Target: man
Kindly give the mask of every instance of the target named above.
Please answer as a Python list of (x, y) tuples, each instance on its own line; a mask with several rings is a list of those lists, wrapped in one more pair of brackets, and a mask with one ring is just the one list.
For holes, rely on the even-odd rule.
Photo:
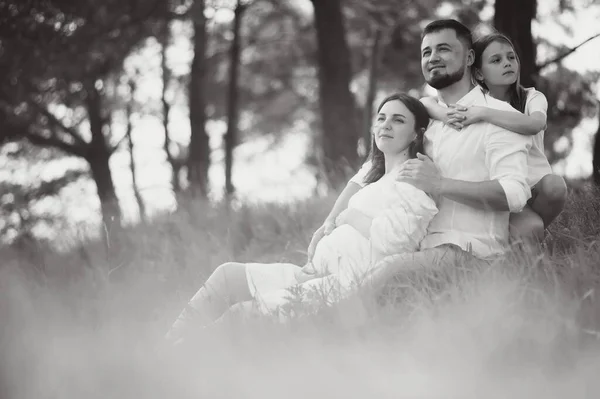
[[(432, 121), (425, 135), (425, 154), (404, 164), (398, 175), (397, 179), (411, 184), (438, 198), (439, 212), (430, 225), (428, 234), (421, 244), (421, 252), (401, 255), (383, 267), (374, 279), (381, 284), (394, 274), (404, 269), (414, 269), (429, 265), (450, 265), (467, 256), (483, 259), (490, 259), (502, 253), (508, 241), (510, 212), (518, 212), (524, 207), (531, 194), (527, 181), (527, 153), (531, 144), (531, 138), (488, 123), (476, 123), (457, 131), (439, 121)], [(484, 94), (479, 87), (475, 86), (471, 78), (471, 69), (474, 59), (470, 30), (456, 20), (438, 20), (427, 25), (422, 33), (421, 62), (423, 76), (429, 85), (438, 90), (439, 98), (443, 104), (456, 104), (465, 106), (480, 105), (517, 112), (508, 104)], [(369, 166), (365, 165), (351, 181), (336, 203), (331, 216), (345, 208), (348, 200), (362, 185), (362, 176)], [(326, 227), (322, 227), (315, 235), (323, 234)]]

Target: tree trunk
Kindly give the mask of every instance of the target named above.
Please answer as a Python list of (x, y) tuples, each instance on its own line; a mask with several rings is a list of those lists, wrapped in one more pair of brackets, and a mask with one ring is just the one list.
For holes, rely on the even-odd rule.
[(241, 4), (239, 0), (235, 9), (235, 16), (233, 22), (233, 37), (230, 49), (229, 85), (227, 103), (228, 112), (228, 121), (227, 130), (224, 138), (225, 152), (225, 195), (227, 199), (231, 198), (234, 192), (234, 186), (232, 182), (233, 151), (238, 143), (239, 100), (238, 84), (240, 57), (240, 29), (241, 23), (246, 6)]
[(494, 25), (497, 30), (507, 35), (515, 45), (521, 64), (521, 84), (526, 87), (531, 87), (535, 85), (535, 81), (537, 77), (536, 58), (536, 47), (534, 43), (531, 29), (532, 21), (536, 17), (537, 7), (537, 0), (495, 0), (495, 6)]
[(206, 76), (206, 62), (205, 57), (207, 36), (206, 25), (206, 19), (204, 15), (205, 0), (194, 0), (192, 17), (194, 29), (194, 56), (191, 68), (191, 77), (189, 89), (189, 111), (191, 127), (191, 133), (187, 163), (190, 191), (193, 196), (206, 196), (208, 187), (208, 178), (209, 156), (210, 152), (208, 135), (205, 128), (206, 118), (205, 108)]
[(162, 118), (164, 134), (164, 141), (163, 148), (165, 152), (167, 160), (171, 167), (171, 183), (172, 189), (176, 197), (181, 190), (181, 187), (179, 178), (181, 166), (181, 163), (179, 159), (176, 160), (171, 152), (171, 140), (169, 127), (170, 119), (170, 112), (171, 106), (167, 98), (167, 91), (172, 75), (167, 63), (167, 51), (170, 35), (170, 23), (167, 21), (160, 35), (161, 51), (162, 90), (161, 94), (162, 110)]
[(130, 81), (130, 87), (131, 97), (126, 106), (127, 118), (126, 134), (128, 142), (128, 148), (130, 160), (130, 169), (132, 177), (132, 187), (138, 208), (140, 219), (142, 223), (146, 223), (146, 208), (138, 186), (136, 172), (136, 165), (134, 155), (134, 146), (132, 138), (132, 134), (133, 126), (131, 121), (133, 112), (133, 100), (136, 87), (134, 82)]
[(371, 136), (371, 127), (373, 123), (373, 108), (377, 87), (377, 80), (379, 61), (379, 54), (381, 37), (382, 33), (380, 28), (375, 28), (374, 36), (371, 49), (370, 60), (370, 65), (368, 83), (366, 100), (364, 108), (363, 139), (365, 144), (366, 156), (370, 151), (370, 146), (372, 141)]
[(109, 164), (109, 160), (112, 154), (111, 150), (106, 141), (103, 131), (105, 124), (105, 119), (102, 114), (103, 113), (100, 94), (95, 88), (92, 81), (87, 87), (86, 106), (89, 119), (91, 134), (91, 141), (88, 146), (87, 153), (85, 158), (89, 164), (96, 187), (101, 206), (101, 210), (104, 224), (109, 229), (115, 226), (120, 226), (121, 218), (121, 214)]
[(593, 165), (593, 172), (592, 177), (595, 184), (600, 187), (600, 100), (598, 103), (598, 122), (599, 124), (596, 132), (594, 141), (592, 167)]
[(319, 101), (321, 118), (323, 159), (326, 176), (329, 180), (329, 184), (336, 187), (346, 182), (347, 168), (355, 169), (358, 165), (357, 143), (360, 137), (360, 119), (350, 87), (352, 72), (350, 53), (346, 39), (341, 0), (312, 0), (313, 5), (318, 48), (319, 88)]

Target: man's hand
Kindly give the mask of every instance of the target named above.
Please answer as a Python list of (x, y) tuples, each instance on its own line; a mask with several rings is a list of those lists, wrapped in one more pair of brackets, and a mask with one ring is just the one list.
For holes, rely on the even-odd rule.
[(438, 169), (433, 162), (428, 156), (418, 153), (417, 155), (417, 159), (410, 159), (401, 165), (397, 173), (396, 180), (400, 182), (406, 182), (422, 190), (431, 195), (439, 195), (441, 188), (443, 179)]

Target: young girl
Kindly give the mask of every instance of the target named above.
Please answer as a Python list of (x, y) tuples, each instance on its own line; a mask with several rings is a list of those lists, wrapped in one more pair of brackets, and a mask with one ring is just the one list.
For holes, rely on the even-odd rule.
[(518, 57), (511, 41), (505, 35), (494, 33), (485, 36), (474, 42), (475, 59), (473, 67), (474, 78), (485, 92), (497, 99), (508, 102), (521, 113), (503, 111), (485, 107), (475, 106), (466, 108), (461, 106), (451, 106), (450, 110), (437, 104), (436, 100), (432, 98), (421, 99), (432, 117), (443, 121), (454, 128), (459, 129), (470, 124), (482, 121), (488, 122), (520, 134), (533, 136), (533, 142), (528, 158), (528, 178), (532, 191), (532, 196), (523, 212), (511, 214), (510, 221), (511, 238), (529, 239), (534, 238), (541, 242), (544, 237), (544, 231), (563, 209), (567, 193), (566, 185), (563, 178), (553, 174), (544, 152), (544, 131), (546, 127), (548, 105), (545, 96), (534, 88), (525, 88), (519, 83), (520, 66)]

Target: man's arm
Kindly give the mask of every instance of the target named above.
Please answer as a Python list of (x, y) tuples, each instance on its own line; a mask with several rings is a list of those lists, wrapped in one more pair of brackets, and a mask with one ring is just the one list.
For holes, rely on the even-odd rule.
[(479, 209), (491, 209), (499, 211), (509, 211), (509, 206), (507, 198), (501, 184), (497, 181), (493, 180), (478, 182), (474, 182), (443, 178), (440, 185), (439, 194), (440, 195), (457, 202)]
[(398, 180), (408, 182), (430, 194), (438, 196), (442, 196), (457, 202), (480, 209), (492, 209), (498, 211), (520, 212), (531, 195), (530, 187), (527, 182), (527, 156), (531, 141), (531, 137), (517, 134), (490, 124), (485, 139), (485, 158), (486, 166), (489, 172), (489, 180), (478, 182), (464, 181), (442, 177), (437, 168), (428, 157), (418, 154), (418, 159), (410, 160), (403, 164), (398, 173)]
[(528, 151), (531, 145), (531, 137), (517, 134), (495, 125), (489, 125), (485, 140), (485, 158), (486, 166), (489, 172), (489, 181), (472, 182), (449, 179), (443, 179), (439, 190), (441, 195), (460, 203), (482, 209), (492, 209), (498, 211), (520, 212), (526, 204), (527, 200), (532, 196), (527, 180), (528, 169), (527, 164)]

